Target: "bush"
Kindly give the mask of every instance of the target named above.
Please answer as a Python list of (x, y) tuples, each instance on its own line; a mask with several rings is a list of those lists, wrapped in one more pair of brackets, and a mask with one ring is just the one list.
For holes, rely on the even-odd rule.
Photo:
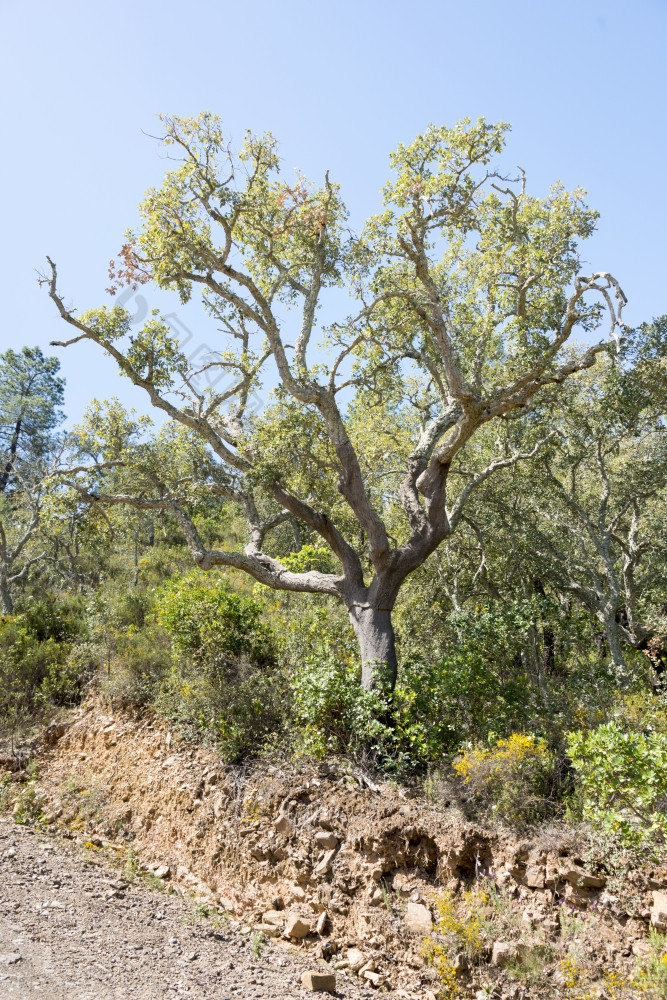
[(663, 840), (667, 834), (667, 733), (652, 731), (625, 731), (615, 722), (610, 722), (589, 733), (579, 731), (568, 733), (568, 752), (577, 777), (581, 811), (594, 827), (618, 835), (624, 844), (638, 844), (648, 840)]
[(541, 710), (535, 687), (527, 673), (521, 654), (526, 645), (526, 633), (543, 611), (536, 601), (495, 602), (437, 616), (432, 607), (422, 607), (422, 597), (414, 594), (412, 601), (397, 609), (396, 620), (402, 663), (394, 701), (397, 719), (418, 758), (425, 762), (435, 761), (467, 741), (483, 741), (490, 729), (504, 737), (514, 731), (533, 728)]
[(253, 663), (262, 664), (273, 660), (273, 650), (269, 631), (262, 622), (262, 605), (253, 598), (234, 593), (223, 580), (202, 582), (198, 577), (187, 576), (165, 586), (156, 596), (156, 618), (171, 636), (176, 651), (183, 656), (190, 657), (211, 671), (223, 671), (233, 669), (235, 659), (246, 655)]
[(157, 592), (155, 602), (155, 619), (170, 637), (173, 653), (169, 667), (146, 678), (147, 688), (153, 684), (153, 705), (187, 731), (206, 734), (215, 741), (226, 761), (235, 762), (250, 754), (257, 754), (283, 728), (286, 681), (276, 665), (272, 636), (264, 622), (262, 604), (254, 598), (233, 592), (225, 581), (213, 578), (202, 581), (199, 576), (190, 575), (166, 585)]
[(424, 941), (422, 953), (426, 961), (434, 970), (441, 1000), (456, 1000), (461, 994), (457, 977), (458, 956), (464, 955), (468, 964), (473, 967), (481, 964), (493, 940), (507, 932), (506, 921), (502, 920), (502, 899), (495, 885), (485, 878), (457, 896), (446, 888), (434, 898), (436, 916), (433, 931)]
[(204, 735), (216, 743), (224, 760), (229, 763), (236, 763), (245, 757), (258, 755), (270, 744), (274, 744), (285, 723), (285, 678), (274, 664), (259, 668), (247, 659), (242, 658), (236, 662), (233, 677), (222, 674), (212, 675), (181, 659), (176, 659), (157, 692), (153, 703), (157, 710), (172, 720), (186, 733)]
[(520, 691), (526, 692), (521, 676), (504, 681), (493, 668), (484, 654), (464, 644), (436, 661), (428, 662), (412, 659), (401, 668), (394, 698), (394, 711), (399, 732), (410, 747), (415, 760), (426, 763), (439, 760), (466, 740), (483, 738), (491, 727), (496, 732), (511, 732), (513, 726), (526, 721), (526, 698), (520, 698)]
[(171, 641), (165, 630), (153, 623), (141, 629), (131, 626), (127, 630), (116, 637), (115, 646), (116, 654), (110, 674), (104, 684), (103, 689), (113, 702), (137, 708), (150, 705), (158, 695), (160, 688), (172, 667)]
[(399, 764), (395, 734), (386, 722), (389, 711), (388, 703), (379, 692), (367, 692), (360, 684), (360, 665), (343, 662), (331, 656), (306, 656), (290, 678), (296, 754), (321, 758), (329, 754), (364, 758), (368, 763), (388, 769), (395, 769)]
[(549, 795), (554, 773), (554, 756), (543, 739), (527, 734), (512, 734), (508, 739), (497, 739), (491, 748), (475, 747), (465, 750), (453, 761), (453, 770), (463, 782), (474, 810), (490, 810), (496, 818), (513, 823), (531, 822), (546, 817), (552, 805)]
[(28, 599), (18, 605), (18, 613), (0, 618), (0, 717), (13, 727), (50, 705), (57, 706), (70, 705), (77, 702), (92, 672), (90, 661), (79, 659), (74, 652), (74, 639), (83, 627), (80, 611), (76, 603), (65, 602), (61, 605), (47, 600), (37, 601)]
[(360, 686), (361, 669), (356, 641), (348, 621), (340, 611), (327, 602), (316, 600), (309, 604), (304, 601), (297, 613), (277, 620), (279, 654), (289, 681), (292, 746), (297, 755), (322, 758), (329, 754), (350, 756), (387, 769), (395, 769), (402, 766), (396, 732), (388, 722), (390, 702), (379, 692), (367, 692)]

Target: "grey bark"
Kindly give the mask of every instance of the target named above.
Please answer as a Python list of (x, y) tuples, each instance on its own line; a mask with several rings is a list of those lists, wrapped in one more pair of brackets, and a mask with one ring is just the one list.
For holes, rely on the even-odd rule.
[(396, 682), (398, 666), (391, 609), (354, 605), (349, 610), (349, 616), (360, 646), (362, 665), (362, 686), (368, 690), (383, 690), (387, 692), (393, 691)]
[(609, 647), (611, 662), (616, 671), (624, 673), (626, 669), (626, 664), (622, 646), (619, 627), (613, 614), (604, 616), (604, 630), (607, 641)]
[(12, 614), (14, 609), (14, 605), (8, 580), (5, 574), (3, 572), (0, 576), (0, 604), (3, 614), (8, 615)]

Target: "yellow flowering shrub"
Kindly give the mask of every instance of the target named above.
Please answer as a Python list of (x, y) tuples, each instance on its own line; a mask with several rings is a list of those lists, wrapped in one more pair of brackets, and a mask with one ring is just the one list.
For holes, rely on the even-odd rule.
[(486, 943), (483, 923), (479, 915), (479, 909), (488, 902), (488, 896), (484, 889), (475, 887), (463, 893), (458, 904), (452, 892), (446, 890), (434, 900), (437, 917), (433, 931), (426, 939), (423, 946), (423, 957), (435, 970), (441, 1000), (454, 1000), (457, 996), (456, 956), (463, 952), (471, 963), (480, 959)]
[(515, 733), (506, 738), (497, 739), (491, 747), (472, 747), (463, 751), (453, 762), (453, 768), (473, 801), (479, 807), (489, 807), (497, 817), (514, 823), (536, 819), (544, 815), (549, 802), (548, 798), (554, 765), (554, 756), (543, 739), (530, 734)]

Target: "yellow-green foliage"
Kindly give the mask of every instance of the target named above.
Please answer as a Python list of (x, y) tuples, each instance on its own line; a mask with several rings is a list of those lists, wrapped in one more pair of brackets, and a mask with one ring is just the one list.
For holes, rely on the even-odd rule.
[(457, 995), (455, 958), (457, 954), (464, 953), (470, 962), (479, 960), (486, 942), (483, 923), (479, 915), (480, 908), (489, 902), (488, 892), (480, 886), (464, 892), (458, 902), (450, 891), (446, 890), (435, 899), (437, 918), (433, 932), (424, 942), (423, 956), (433, 968), (436, 974), (442, 1000), (455, 1000)]
[(490, 748), (472, 747), (463, 751), (453, 764), (454, 771), (461, 779), (474, 800), (483, 805), (488, 803), (498, 817), (515, 823), (538, 817), (541, 813), (554, 763), (552, 754), (543, 739), (529, 734), (515, 733), (504, 739), (498, 739)]
[[(423, 956), (434, 971), (440, 1000), (455, 1000), (466, 994), (457, 979), (458, 956), (465, 955), (470, 966), (476, 966), (475, 979), (484, 979), (483, 968), (494, 940), (516, 940), (526, 932), (519, 914), (492, 879), (486, 878), (478, 881), (472, 888), (457, 895), (446, 889), (434, 899), (436, 915), (434, 930), (424, 941)], [(667, 936), (651, 931), (649, 942), (651, 947), (648, 955), (639, 960), (635, 970), (627, 973), (612, 969), (606, 971), (601, 979), (595, 965), (587, 960), (582, 941), (585, 931), (581, 922), (573, 922), (565, 929), (560, 944), (561, 956), (558, 966), (558, 985), (542, 981), (545, 962), (554, 960), (556, 946), (534, 941), (516, 961), (508, 966), (504, 974), (524, 985), (541, 983), (548, 996), (554, 1000), (632, 1000), (663, 1000), (667, 993)], [(494, 982), (494, 970), (488, 969), (489, 984)]]
[(558, 965), (564, 989), (562, 994), (563, 1000), (598, 1000), (602, 995), (609, 1000), (663, 1000), (667, 993), (667, 936), (652, 931), (650, 937), (651, 950), (648, 956), (642, 959), (637, 971), (628, 975), (618, 970), (612, 969), (605, 972), (602, 981), (593, 981), (589, 972), (573, 953), (569, 953)]
[(667, 996), (667, 936), (652, 929), (650, 934), (649, 941), (652, 950), (647, 957), (642, 960), (640, 970), (634, 980), (643, 991), (641, 995), (652, 999)]

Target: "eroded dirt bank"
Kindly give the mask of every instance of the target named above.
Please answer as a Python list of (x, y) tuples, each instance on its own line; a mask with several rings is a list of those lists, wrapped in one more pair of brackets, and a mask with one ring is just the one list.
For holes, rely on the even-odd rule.
[[(118, 875), (103, 857), (95, 858), (61, 838), (37, 833), (4, 817), (0, 821), (0, 996), (5, 1000), (134, 1000), (176, 1000), (218, 1000), (235, 997), (275, 1000), (303, 995), (300, 980), (303, 970), (317, 968), (307, 956), (266, 944), (258, 955), (249, 936), (232, 923), (208, 918), (194, 909), (190, 900), (177, 894), (158, 893)], [(343, 997), (362, 998), (365, 993), (361, 983), (338, 975), (338, 990)]]
[[(37, 789), (45, 825), (106, 850), (131, 846), (141, 867), (213, 910), (218, 909), (240, 923), (247, 939), (291, 943), (293, 952), (315, 962), (322, 959), (360, 989), (390, 991), (405, 997), (427, 997), (437, 987), (423, 958), (423, 944), (433, 925), (435, 895), (447, 887), (455, 894), (492, 873), (508, 915), (489, 914), (497, 933), (483, 972), (461, 960), (458, 969), (460, 994), (474, 996), (491, 978), (500, 997), (566, 996), (558, 959), (569, 952), (562, 912), (580, 915), (580, 946), (589, 968), (630, 976), (646, 946), (655, 895), (667, 887), (667, 871), (635, 873), (630, 906), (607, 888), (604, 872), (586, 870), (564, 833), (520, 843), (463, 823), (449, 810), (430, 809), (390, 784), (377, 788), (359, 775), (344, 774), (330, 767), (271, 767), (250, 771), (222, 765), (213, 751), (181, 743), (169, 729), (155, 722), (108, 714), (93, 706), (81, 711), (70, 725), (49, 730), (37, 756)], [(508, 955), (515, 959), (518, 947), (552, 955), (545, 963), (543, 987), (519, 985), (504, 969)]]

